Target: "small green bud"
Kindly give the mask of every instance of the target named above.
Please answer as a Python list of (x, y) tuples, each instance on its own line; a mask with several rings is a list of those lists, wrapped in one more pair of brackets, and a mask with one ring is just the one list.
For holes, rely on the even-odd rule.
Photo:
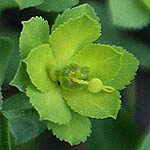
[(88, 84), (88, 90), (92, 93), (97, 93), (101, 91), (104, 87), (103, 83), (100, 79), (96, 78), (94, 78), (90, 80)]

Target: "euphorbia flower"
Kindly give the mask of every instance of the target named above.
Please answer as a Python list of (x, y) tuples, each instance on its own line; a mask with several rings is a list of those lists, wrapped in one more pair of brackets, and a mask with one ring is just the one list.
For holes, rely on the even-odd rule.
[[(99, 23), (99, 19), (96, 15), (94, 11), (89, 5), (85, 4), (75, 8), (66, 10), (62, 15), (58, 16), (49, 37), (49, 29), (47, 21), (46, 21), (40, 17), (32, 17), (29, 21), (23, 22), (24, 27), (20, 39), (20, 50), (23, 61), (26, 65), (26, 67), (22, 65), (13, 83), (14, 84), (22, 89), (26, 88), (26, 94), (30, 97), (30, 101), (39, 114), (41, 120), (47, 120), (48, 129), (52, 129), (53, 134), (57, 137), (68, 142), (72, 145), (85, 141), (90, 134), (91, 130), (91, 124), (88, 117), (93, 118), (101, 119), (109, 117), (116, 119), (118, 111), (121, 105), (119, 90), (123, 89), (133, 78), (137, 69), (138, 63), (135, 57), (127, 52), (121, 47), (112, 46), (101, 44), (93, 44), (93, 42), (97, 40), (101, 34), (101, 27)], [(18, 81), (19, 76), (25, 75), (25, 67), (30, 80), (30, 81), (21, 84)]]

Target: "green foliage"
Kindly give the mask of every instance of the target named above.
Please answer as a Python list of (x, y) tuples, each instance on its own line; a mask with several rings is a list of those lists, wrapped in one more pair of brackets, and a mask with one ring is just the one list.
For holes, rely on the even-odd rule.
[(53, 134), (62, 141), (63, 140), (70, 143), (72, 145), (76, 145), (80, 143), (80, 142), (84, 142), (86, 141), (88, 136), (90, 136), (91, 130), (91, 124), (90, 120), (86, 117), (80, 115), (74, 112), (72, 112), (72, 119), (69, 123), (65, 125), (61, 125), (55, 124), (51, 122), (50, 121), (47, 125), (49, 130), (53, 129), (52, 130)]
[[(65, 66), (70, 58), (85, 45), (90, 43), (98, 39), (99, 36), (101, 35), (100, 30), (101, 28), (99, 24), (89, 16), (87, 14), (85, 15), (84, 15), (74, 19), (70, 19), (66, 22), (62, 24), (54, 31), (52, 33), (50, 36), (50, 45), (52, 46), (52, 50), (54, 54), (56, 60), (56, 64), (58, 69)], [(87, 31), (88, 29), (88, 33)], [(63, 38), (62, 36), (63, 34)]]
[(75, 7), (71, 9), (67, 9), (63, 14), (58, 14), (60, 15), (56, 18), (55, 23), (52, 27), (52, 31), (53, 31), (58, 27), (59, 27), (60, 24), (62, 24), (67, 21), (71, 18), (74, 19), (86, 14), (98, 22), (99, 22), (99, 19), (94, 10), (94, 9), (87, 4), (82, 4), (84, 5), (81, 5), (77, 7)]
[(29, 101), (28, 97), (23, 94), (18, 94), (14, 95), (14, 96), (9, 98), (5, 101), (3, 111), (6, 112), (4, 111), (8, 112), (26, 109), (33, 109), (33, 108), (29, 102)]
[[(138, 2), (138, 0), (109, 0), (109, 5), (111, 12), (113, 21), (115, 25), (120, 26), (126, 28), (141, 28), (147, 25), (150, 21), (149, 17), (149, 13), (143, 8), (142, 9), (141, 3)], [(146, 5), (148, 5), (148, 1), (147, 3), (145, 2)]]
[(7, 119), (5, 118), (1, 112), (0, 113), (0, 149), (3, 150), (11, 150), (9, 136), (9, 128)]
[(109, 93), (103, 91), (99, 91), (101, 92), (94, 94), (96, 93), (92, 94), (86, 89), (82, 90), (76, 89), (75, 90), (69, 91), (64, 90), (63, 92), (64, 96), (67, 101), (67, 103), (74, 111), (79, 113), (79, 114), (93, 118), (101, 119), (109, 117), (116, 119), (118, 112), (118, 111), (120, 108), (121, 101), (120, 100), (120, 96), (118, 92), (116, 91)]
[(17, 70), (16, 74), (13, 79), (10, 83), (10, 85), (15, 86), (22, 92), (25, 92), (25, 89), (28, 88), (26, 87), (30, 85), (30, 80), (28, 76), (28, 75), (25, 70), (27, 69), (25, 69), (26, 67), (24, 63), (20, 63)]
[(21, 10), (22, 9), (30, 7), (37, 6), (43, 3), (45, 1), (43, 0), (31, 0), (33, 1), (29, 0), (24, 0), (26, 1), (22, 0), (14, 0), (17, 2), (15, 3), (19, 3), (18, 4)]
[[(81, 5), (81, 6), (71, 9), (66, 10), (62, 15), (58, 17), (52, 31), (51, 35), (49, 35), (49, 27), (47, 21), (46, 21), (40, 17), (34, 17), (27, 21), (23, 22), (23, 29), (20, 38), (20, 49), (22, 60), (27, 65), (19, 68), (19, 70), (12, 83), (14, 85), (24, 92), (26, 87), (26, 95), (30, 98), (30, 102), (39, 114), (41, 120), (49, 120), (48, 127), (53, 133), (57, 137), (68, 142), (72, 145), (78, 144), (85, 141), (89, 135), (91, 126), (88, 117), (101, 119), (111, 117), (116, 119), (121, 103), (119, 91), (116, 89), (122, 89), (127, 85), (128, 85), (133, 78), (137, 69), (138, 63), (135, 57), (119, 47), (100, 44), (93, 44), (101, 35), (101, 26), (95, 12), (93, 10), (90, 5)], [(12, 132), (15, 132), (16, 126), (13, 124), (17, 124), (18, 120), (15, 121), (10, 118), (17, 119), (32, 111), (26, 111), (22, 114), (19, 109), (20, 114), (16, 111), (10, 114), (6, 112), (4, 113), (7, 118), (10, 119), (13, 127)], [(93, 89), (94, 85), (103, 90), (91, 90), (91, 84)], [(101, 81), (101, 85), (96, 82), (92, 82), (95, 78), (99, 81)], [(129, 70), (125, 68), (130, 66), (125, 62), (127, 61), (131, 66)], [(24, 75), (27, 81), (23, 82)], [(78, 9), (80, 13), (76, 13)], [(125, 80), (124, 83), (120, 81)]]
[(0, 69), (1, 67), (0, 72), (0, 84), (1, 86), (4, 80), (5, 76), (5, 75), (9, 62), (10, 59), (13, 51), (14, 49), (14, 44), (12, 40), (8, 38), (6, 38), (0, 37)]
[(13, 8), (17, 6), (17, 5), (14, 0), (4, 0), (6, 1), (0, 0), (0, 5), (1, 3), (0, 7), (0, 10), (3, 10), (7, 8)]
[(1, 67), (0, 72), (0, 149), (3, 150), (8, 150), (12, 149), (10, 147), (10, 142), (8, 122), (6, 118), (5, 118), (1, 112), (3, 102), (2, 99), (1, 86), (3, 85), (6, 73), (9, 63), (10, 59), (11, 59), (12, 53), (14, 50), (14, 43), (10, 38), (0, 37), (0, 69)]
[(78, 4), (79, 0), (56, 0), (58, 1), (50, 0), (45, 0), (43, 4), (36, 8), (43, 10), (44, 11), (48, 11), (49, 12), (50, 11), (59, 12), (66, 9), (76, 5)]
[(70, 59), (69, 64), (80, 64), (81, 67), (85, 67), (85, 66), (89, 68), (88, 78), (91, 79), (95, 77), (96, 77), (102, 80), (103, 83), (106, 84), (115, 77), (118, 73), (121, 67), (122, 63), (122, 53), (117, 52), (112, 46), (105, 45), (101, 44), (91, 44), (85, 47), (73, 56), (71, 60)]
[[(11, 81), (15, 74), (19, 63), (20, 59), (18, 48), (18, 47), (19, 31), (15, 29), (12, 30), (10, 27), (10, 26), (5, 25), (4, 22), (4, 18), (0, 18), (3, 20), (1, 20), (0, 29), (0, 37), (5, 37), (5, 38), (9, 37), (9, 39), (13, 39), (13, 44), (14, 42), (13, 50), (12, 50), (10, 58), (8, 62), (6, 63), (8, 63), (8, 67), (4, 68), (6, 69), (5, 78), (3, 85), (6, 86), (7, 86), (10, 81)], [(11, 24), (9, 19), (9, 25)], [(2, 51), (1, 49), (0, 51)], [(7, 51), (9, 51), (8, 49)]]
[(79, 0), (56, 0), (58, 1), (50, 0), (24, 0), (26, 1), (22, 0), (4, 0), (6, 1), (0, 0), (1, 5), (0, 6), (0, 10), (3, 10), (9, 8), (14, 8), (19, 6), (20, 10), (27, 8), (34, 7), (43, 11), (52, 12), (59, 12), (76, 5), (79, 3)]
[(71, 119), (71, 115), (70, 111), (63, 98), (60, 90), (57, 86), (57, 88), (53, 88), (48, 92), (42, 93), (38, 91), (33, 87), (28, 87), (27, 90), (27, 94), (30, 98), (30, 101), (35, 108), (39, 113), (40, 116), (40, 120), (47, 120), (51, 121), (55, 123), (62, 124), (67, 124)]
[(149, 42), (144, 42), (138, 39), (139, 36), (133, 36), (132, 33), (128, 32), (124, 32), (120, 30), (119, 30), (113, 25), (112, 20), (110, 16), (111, 15), (108, 10), (107, 5), (107, 3), (104, 3), (100, 1), (91, 1), (89, 0), (88, 3), (94, 7), (98, 15), (101, 19), (101, 20), (103, 27), (103, 34), (100, 39), (97, 40), (97, 44), (98, 42), (107, 44), (108, 43), (111, 45), (121, 45), (122, 47), (126, 47), (127, 50), (132, 53), (137, 57), (140, 62), (140, 67), (142, 67), (144, 69), (149, 69), (150, 67), (150, 58), (149, 51), (150, 47), (148, 43)]
[(53, 88), (56, 87), (56, 84), (52, 82), (50, 78), (48, 73), (47, 73), (51, 67), (51, 66), (55, 65), (53, 55), (51, 49), (48, 44), (44, 44), (46, 45), (41, 45), (38, 47), (34, 49), (33, 48), (31, 52), (28, 56), (24, 61), (26, 62), (27, 66), (27, 73), (28, 73), (32, 83), (42, 92), (44, 92), (48, 91)]
[[(21, 32), (20, 45), (20, 51), (22, 58), (26, 58), (31, 50), (32, 49), (37, 47), (42, 44), (46, 44), (49, 43), (49, 29), (48, 22), (43, 19), (40, 17), (34, 17), (36, 18), (31, 18), (30, 21), (26, 22), (22, 22), (22, 23), (24, 27), (23, 26), (23, 31)], [(42, 33), (41, 31), (42, 29)]]
[[(111, 80), (109, 83), (109, 85), (115, 87), (116, 89), (121, 90), (125, 88), (125, 84), (126, 85), (130, 84), (130, 82), (133, 78), (135, 76), (135, 72), (136, 72), (139, 62), (137, 60), (133, 55), (129, 53), (121, 47), (115, 47), (117, 46), (113, 47), (120, 52), (124, 53), (123, 54), (122, 61), (122, 66), (123, 66), (120, 70), (115, 79)], [(125, 72), (130, 72), (129, 74), (125, 75), (123, 75), (127, 73)], [(134, 69), (135, 71), (133, 71)]]
[[(120, 108), (120, 96), (118, 91), (113, 88), (115, 84), (110, 87), (108, 82), (118, 77), (121, 81), (124, 74), (129, 74), (123, 86), (127, 85), (134, 75), (138, 64), (136, 59), (131, 55), (124, 55), (127, 53), (118, 49), (120, 48), (99, 44), (93, 45), (92, 43), (101, 35), (100, 32), (101, 27), (99, 23), (99, 20), (93, 10), (89, 5), (83, 5), (79, 7), (65, 11), (64, 15), (58, 17), (54, 26), (52, 33), (49, 39), (49, 32), (48, 23), (41, 18), (38, 17), (32, 18), (29, 21), (23, 22), (24, 27), (20, 37), (20, 48), (22, 57), (27, 66), (26, 70), (32, 83), (35, 87), (31, 86), (31, 82), (28, 86), (26, 94), (30, 97), (30, 101), (34, 108), (38, 111), (41, 120), (47, 120), (53, 122), (52, 130), (55, 135), (62, 140), (68, 141), (71, 145), (77, 144), (85, 140), (90, 131), (87, 125), (87, 130), (77, 137), (75, 135), (72, 130), (72, 138), (67, 134), (66, 129), (76, 125), (82, 117), (79, 114), (85, 116), (95, 118), (103, 118), (112, 117), (115, 119)], [(89, 87), (93, 78), (98, 78), (101, 80), (104, 87), (103, 91), (91, 92)], [(130, 72), (124, 71), (126, 66), (123, 59), (125, 56), (125, 60), (131, 58), (130, 63), (136, 66), (131, 68)], [(26, 84), (29, 80), (20, 86), (21, 81), (17, 83), (17, 76), (14, 80), (16, 86), (22, 89), (27, 86)], [(71, 114), (69, 109), (65, 102), (65, 99), (70, 108), (78, 113), (78, 115)], [(72, 84), (71, 88), (74, 89), (67, 88), (66, 84)], [(77, 8), (81, 12), (75, 15), (74, 11), (77, 11)], [(83, 68), (87, 68), (88, 72), (84, 74)], [(68, 66), (72, 65), (77, 64), (72, 68), (68, 68)], [(26, 74), (24, 69), (22, 77)], [(119, 76), (121, 69), (123, 73)], [(74, 120), (74, 116), (79, 119)], [(70, 11), (72, 15), (68, 15)], [(56, 83), (60, 81), (60, 85)], [(53, 124), (58, 122), (58, 125)], [(7, 113), (4, 114), (8, 117)], [(73, 14), (74, 18), (71, 18)], [(21, 77), (21, 71), (19, 76)], [(13, 118), (12, 114), (10, 118)], [(90, 29), (90, 31), (86, 31)]]
[(38, 136), (47, 128), (44, 127), (46, 127), (44, 122), (39, 121), (39, 118), (37, 113), (33, 108), (29, 102), (28, 97), (27, 97), (23, 94), (17, 94), (7, 99), (4, 103), (2, 112), (3, 114), (8, 120), (10, 131), (15, 138), (16, 143), (19, 144), (27, 142), (32, 139)]
[[(12, 136), (12, 143), (21, 144), (20, 146), (12, 145), (20, 150), (29, 149), (40, 149), (38, 140), (35, 147), (24, 148), (26, 142), (36, 138), (47, 128), (58, 138), (62, 141), (66, 141), (72, 146), (86, 141), (91, 132), (91, 125), (90, 118), (100, 119), (95, 121), (91, 119), (93, 124), (93, 132), (87, 146), (87, 150), (95, 150), (99, 149), (104, 150), (138, 150), (149, 150), (149, 134), (143, 138), (136, 126), (129, 118), (135, 119), (135, 84), (131, 89), (130, 85), (127, 92), (128, 98), (124, 98), (124, 90), (123, 93), (123, 99), (125, 99), (125, 104), (121, 105), (120, 95), (119, 90), (123, 90), (134, 79), (139, 63), (136, 57), (139, 59), (141, 69), (150, 69), (150, 63), (149, 46), (148, 38), (143, 36), (150, 30), (147, 27), (137, 31), (128, 29), (141, 29), (149, 24), (149, 20), (150, 4), (149, 0), (128, 0), (122, 1), (90, 0), (87, 2), (93, 6), (86, 4), (80, 5), (71, 9), (71, 7), (77, 5), (79, 0), (35, 0), (31, 1), (15, 0), (0, 0), (0, 37), (8, 37), (12, 38), (0, 38), (0, 149), (10, 150), (9, 139), (9, 129)], [(35, 14), (43, 16), (41, 17), (33, 17), (28, 21), (23, 21), (23, 29), (21, 35), (17, 30), (20, 21), (36, 15)], [(23, 94), (18, 94), (11, 97), (16, 89), (8, 85), (14, 75), (14, 79), (9, 84), (17, 87)], [(120, 108), (125, 106), (127, 110), (123, 115)], [(20, 36), (20, 44), (19, 42), (20, 56), (18, 49), (18, 38)], [(55, 22), (51, 27), (53, 20), (58, 14)], [(124, 27), (124, 30), (116, 27)], [(84, 0), (80, 4), (88, 1)], [(21, 12), (17, 7), (20, 6)], [(50, 139), (51, 144), (54, 141)], [(9, 17), (13, 17), (12, 21)], [(48, 18), (47, 22), (44, 18)], [(25, 7), (27, 9), (22, 11)], [(125, 47), (129, 52), (124, 49)], [(18, 70), (16, 71), (18, 65)]]

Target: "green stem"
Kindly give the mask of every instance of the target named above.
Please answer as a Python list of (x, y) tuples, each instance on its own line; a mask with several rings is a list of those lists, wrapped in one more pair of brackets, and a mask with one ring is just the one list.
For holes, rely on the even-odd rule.
[(2, 113), (0, 111), (0, 150), (11, 150), (10, 139), (9, 131), (8, 120), (4, 117)]

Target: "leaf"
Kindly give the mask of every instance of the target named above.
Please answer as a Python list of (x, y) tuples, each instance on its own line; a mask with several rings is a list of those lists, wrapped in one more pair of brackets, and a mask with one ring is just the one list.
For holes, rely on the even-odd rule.
[(21, 92), (25, 92), (25, 91), (28, 85), (29, 86), (31, 83), (29, 77), (26, 71), (26, 67), (24, 63), (22, 62), (21, 61), (17, 70), (16, 74), (13, 79), (10, 83), (10, 85), (17, 87)]
[(131, 36), (131, 34), (126, 34), (117, 29), (112, 23), (112, 21), (109, 15), (108, 9), (107, 7), (107, 3), (104, 3), (100, 1), (93, 1), (89, 0), (88, 3), (94, 8), (98, 15), (101, 19), (101, 21), (103, 24), (103, 35), (100, 39), (96, 41), (96, 43), (100, 42), (101, 43), (107, 44), (108, 43), (111, 45), (120, 45), (126, 49), (130, 52), (134, 54), (138, 59), (140, 63), (140, 67), (144, 68), (145, 69), (149, 69), (150, 67), (150, 58), (149, 51), (150, 47), (147, 41), (147, 43), (146, 43), (140, 40), (139, 40), (138, 36)]
[(37, 113), (32, 107), (32, 109), (18, 110), (11, 110), (5, 111), (4, 109), (3, 113), (5, 117), (9, 120), (12, 120), (20, 118), (24, 118), (25, 117), (37, 115)]
[(0, 89), (0, 111), (2, 108), (2, 106), (3, 102), (2, 100), (3, 96), (2, 98), (1, 86)]
[[(20, 58), (18, 46), (18, 41), (20, 33), (18, 30), (13, 30), (8, 26), (6, 24), (2, 25), (3, 23), (0, 26), (0, 36), (5, 37), (10, 37), (8, 38), (13, 39), (14, 44), (11, 56), (9, 62), (5, 75), (5, 79), (3, 85), (4, 87), (8, 86), (9, 82), (13, 79), (13, 77), (15, 74), (19, 64), (20, 60)], [(1, 6), (1, 2), (0, 4)]]
[(37, 47), (42, 44), (48, 44), (49, 42), (49, 26), (47, 21), (46, 21), (41, 17), (33, 17), (28, 21), (24, 21), (22, 22), (23, 26), (23, 29), (20, 36), (20, 52), (23, 59), (26, 58), (31, 50), (32, 49)]
[(94, 10), (91, 6), (87, 4), (82, 4), (84, 5), (80, 5), (77, 7), (75, 7), (71, 9), (67, 9), (66, 12), (65, 10), (63, 14), (58, 16), (56, 19), (55, 23), (52, 27), (52, 31), (53, 31), (57, 28), (62, 24), (68, 21), (70, 18), (75, 19), (82, 16), (86, 14), (89, 18), (90, 17), (98, 22), (99, 22), (99, 16), (98, 18)]
[(141, 145), (142, 146), (138, 146), (140, 147), (139, 150), (149, 150), (150, 146), (150, 141), (149, 143), (150, 137), (150, 133), (148, 133), (145, 137)]
[[(7, 70), (5, 74), (5, 77), (4, 86), (8, 86), (8, 85), (15, 75), (18, 67), (19, 65), (20, 60), (20, 56), (18, 48), (16, 48), (15, 49), (12, 54), (11, 57), (11, 58), (8, 65)], [(14, 46), (17, 47), (18, 43), (14, 43), (17, 44), (17, 45)]]
[(10, 60), (12, 53), (14, 49), (13, 48), (14, 44), (12, 40), (9, 38), (0, 37), (0, 86), (2, 85), (5, 78), (5, 74)]
[(40, 122), (38, 116), (39, 115), (32, 115), (34, 116), (29, 115), (27, 116), (21, 117), (16, 119), (10, 120), (9, 119), (10, 132), (12, 133), (16, 140), (16, 144), (20, 144), (25, 143), (37, 137), (42, 133), (43, 133), (46, 128), (44, 122)]
[(42, 9), (40, 10), (51, 12), (49, 11), (59, 12), (66, 9), (76, 5), (78, 4), (79, 0), (56, 0), (58, 1), (50, 0), (45, 0), (45, 2), (41, 5), (36, 8), (40, 9)]
[(0, 8), (0, 10), (4, 10), (4, 9), (17, 7), (16, 1), (15, 3), (13, 0), (7, 0), (3, 1), (5, 0), (0, 0), (0, 5), (1, 3)]
[(80, 115), (74, 112), (72, 112), (72, 117), (73, 117), (71, 121), (68, 124), (64, 125), (60, 125), (49, 122), (48, 123), (47, 125), (49, 130), (52, 129), (53, 134), (62, 141), (63, 140), (70, 143), (72, 145), (76, 145), (80, 143), (80, 142), (84, 142), (86, 141), (88, 136), (90, 136), (91, 130), (91, 124), (90, 120), (86, 117)]
[(3, 150), (11, 150), (10, 141), (9, 131), (8, 120), (4, 117), (2, 113), (0, 111), (0, 149)]
[(140, 5), (134, 0), (109, 0), (109, 6), (111, 11), (112, 17), (114, 24), (125, 28), (141, 28), (147, 25), (148, 25), (149, 21), (150, 21), (148, 13), (142, 9), (141, 5)]
[(71, 115), (70, 111), (63, 98), (61, 94), (61, 92), (59, 88), (53, 88), (48, 92), (42, 93), (38, 91), (34, 88), (32, 87), (28, 87), (27, 90), (27, 97), (28, 95), (30, 97), (30, 101), (31, 103), (38, 112), (40, 116), (40, 120), (47, 120), (60, 124), (64, 124), (68, 123), (71, 119)]
[(102, 80), (104, 84), (113, 79), (118, 73), (121, 68), (122, 62), (122, 53), (118, 52), (111, 46), (100, 44), (91, 44), (85, 47), (73, 56), (70, 60), (69, 64), (77, 64), (81, 67), (89, 67), (89, 71), (88, 76), (89, 79), (96, 78), (98, 78)]
[(98, 93), (91, 93), (86, 89), (75, 89), (73, 90), (63, 90), (63, 94), (65, 99), (66, 100), (68, 105), (76, 112), (77, 112), (82, 115), (93, 118), (101, 119), (109, 117), (116, 119), (118, 112), (120, 109), (120, 104), (121, 104), (119, 91), (118, 93), (115, 89), (115, 91), (111, 93), (109, 93), (102, 91)]
[(137, 59), (130, 53), (129, 53), (121, 47), (118, 47), (114, 46), (115, 50), (116, 50), (123, 53), (122, 62), (122, 67), (117, 76), (107, 84), (113, 87), (118, 90), (120, 90), (124, 89), (126, 85), (130, 84), (130, 82), (134, 77), (136, 74), (135, 72), (137, 71), (139, 63)]
[(96, 40), (101, 35), (100, 30), (100, 25), (94, 20), (85, 15), (84, 16), (74, 19), (70, 19), (70, 20), (66, 22), (54, 31), (50, 37), (50, 44), (52, 47), (53, 53), (56, 60), (56, 64), (58, 68), (58, 69), (62, 69), (66, 64), (71, 57), (82, 47), (86, 44), (90, 43)]
[(9, 112), (10, 111), (14, 111), (14, 110), (16, 111), (28, 109), (33, 109), (32, 105), (29, 103), (29, 100), (27, 96), (26, 96), (22, 93), (18, 94), (15, 94), (17, 95), (12, 96), (5, 100), (5, 102), (3, 106), (3, 111)]
[(33, 1), (29, 0), (15, 0), (18, 5), (19, 5), (20, 9), (24, 9), (25, 8), (37, 6), (43, 3), (45, 1), (43, 0), (31, 0)]
[(50, 78), (49, 72), (52, 68), (53, 70), (53, 66), (55, 63), (51, 49), (48, 44), (43, 44), (36, 48), (32, 49), (32, 50), (28, 56), (24, 61), (26, 63), (27, 67), (27, 73), (28, 73), (31, 80), (31, 81), (37, 89), (43, 92), (49, 91), (53, 88), (56, 87), (56, 83), (52, 82), (52, 80)]
[(21, 144), (27, 142), (32, 139), (40, 135), (46, 128), (45, 123), (40, 121), (39, 121), (37, 112), (35, 111), (29, 102), (29, 99), (23, 94), (17, 94), (7, 99), (4, 104), (3, 111), (2, 111), (4, 116), (8, 119), (9, 123), (10, 132), (12, 133), (16, 140), (17, 145), (18, 144)]

